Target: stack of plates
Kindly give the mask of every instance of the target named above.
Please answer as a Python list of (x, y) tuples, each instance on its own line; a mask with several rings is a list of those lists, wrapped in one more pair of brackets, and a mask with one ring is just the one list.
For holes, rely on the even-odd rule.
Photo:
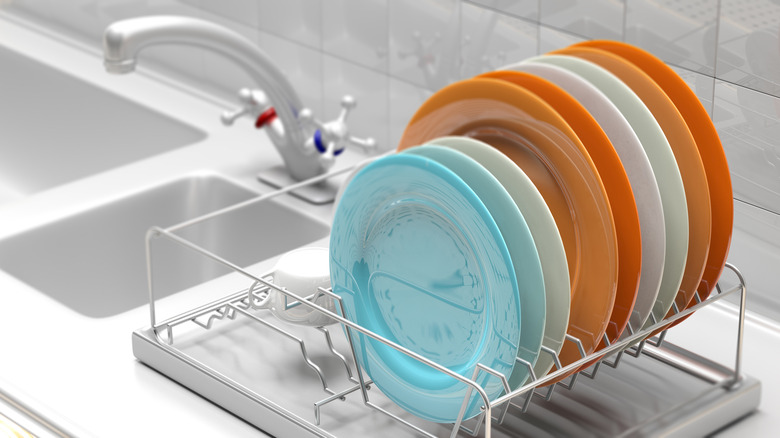
[[(359, 167), (339, 194), (330, 243), (331, 284), (334, 292), (343, 298), (345, 317), (392, 342), (393, 346), (362, 336), (353, 336), (358, 362), (380, 390), (400, 406), (419, 417), (438, 422), (454, 422), (462, 411), (466, 419), (478, 415), (486, 397), (493, 399), (555, 369), (553, 351), (564, 366), (594, 353), (631, 332), (645, 328), (709, 295), (724, 266), (730, 242), (733, 213), (731, 185), (724, 151), (707, 113), (682, 79), (657, 58), (631, 45), (610, 41), (589, 41), (450, 85), (431, 96), (410, 120), (396, 153)], [(459, 380), (402, 353), (410, 350), (482, 386), (481, 395)]]

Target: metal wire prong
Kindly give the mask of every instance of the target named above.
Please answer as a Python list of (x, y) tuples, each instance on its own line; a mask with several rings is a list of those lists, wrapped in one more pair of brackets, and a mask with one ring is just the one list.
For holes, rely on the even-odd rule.
[(330, 394), (334, 394), (333, 390), (330, 389), (327, 384), (326, 379), (320, 367), (312, 361), (308, 354), (305, 344), (303, 340), (280, 328), (269, 322), (264, 320), (253, 314), (232, 304), (229, 304), (232, 308), (257, 322), (262, 324), (276, 332), (299, 344), (304, 361), (311, 369), (315, 371), (321, 382), (324, 391)]
[(580, 339), (569, 334), (566, 334), (565, 339), (569, 341), (574, 343), (577, 347), (579, 353), (582, 358), (585, 358), (587, 355), (584, 348), (583, 344)]
[(324, 333), (329, 350), (333, 356), (339, 359), (344, 366), (349, 380), (355, 383), (359, 383), (354, 377), (348, 362), (344, 356), (336, 350), (333, 344), (331, 336), (329, 330), (323, 327), (318, 327), (318, 330)]
[(563, 382), (565, 381), (560, 381), (555, 384), (559, 385), (565, 389), (569, 390), (573, 389), (576, 383), (579, 373), (572, 373), (571, 375), (570, 382), (568, 383)]
[(621, 359), (625, 350), (621, 350), (616, 356), (615, 361), (611, 362), (605, 359), (605, 360), (601, 361), (608, 366), (614, 369), (616, 369), (619, 365)]
[(587, 372), (587, 370), (583, 370), (579, 372), (581, 374), (590, 379), (594, 379), (596, 376), (600, 368), (601, 362), (602, 361), (598, 361), (593, 367), (592, 372)]
[(227, 306), (214, 310), (208, 317), (206, 322), (204, 323), (195, 318), (192, 319), (192, 322), (203, 328), (207, 330), (211, 329), (215, 321), (220, 320), (227, 318), (231, 320), (235, 318), (235, 312), (231, 306)]
[(633, 335), (635, 332), (631, 323), (628, 320), (626, 327), (628, 331), (629, 335)]
[(635, 347), (634, 347), (633, 351), (630, 349), (625, 350), (625, 353), (632, 357), (637, 358), (641, 355), (641, 353), (647, 341), (648, 340), (644, 339)]

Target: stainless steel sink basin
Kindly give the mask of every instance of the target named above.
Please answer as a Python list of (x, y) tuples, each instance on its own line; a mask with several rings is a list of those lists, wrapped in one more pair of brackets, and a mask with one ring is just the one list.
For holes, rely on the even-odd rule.
[[(0, 241), (0, 268), (79, 313), (94, 318), (108, 317), (148, 303), (146, 263), (144, 240), (147, 230), (154, 225), (166, 227), (251, 198), (257, 194), (216, 175), (201, 175), (188, 177), (119, 199), (4, 239)], [(226, 214), (184, 230), (182, 237), (238, 264), (246, 266), (326, 236), (330, 230), (328, 225), (280, 203), (272, 201), (240, 209), (240, 214)], [(221, 274), (203, 258), (182, 259), (178, 254), (162, 251), (157, 262), (166, 269), (156, 274), (155, 281), (163, 285), (161, 296), (205, 281)]]
[[(197, 142), (207, 137), (204, 132), (28, 57), (6, 47), (0, 45), (0, 146), (0, 203), (28, 195), (132, 162)], [(94, 69), (103, 69), (97, 60)]]

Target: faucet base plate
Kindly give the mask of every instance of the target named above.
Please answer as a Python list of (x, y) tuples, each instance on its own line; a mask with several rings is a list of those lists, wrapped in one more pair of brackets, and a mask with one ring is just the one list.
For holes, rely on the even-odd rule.
[[(321, 205), (334, 202), (335, 197), (338, 191), (339, 187), (336, 183), (330, 180), (327, 180), (316, 184), (309, 184), (290, 192), (293, 195), (305, 201), (315, 205)], [(274, 166), (260, 172), (257, 176), (258, 180), (263, 183), (275, 188), (283, 188), (299, 182), (291, 177), (284, 166)]]

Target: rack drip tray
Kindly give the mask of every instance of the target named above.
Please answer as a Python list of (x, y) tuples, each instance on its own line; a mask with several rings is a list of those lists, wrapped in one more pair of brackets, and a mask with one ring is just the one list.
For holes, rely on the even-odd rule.
[[(327, 330), (287, 325), (265, 311), (223, 306), (222, 311), (208, 318), (208, 324), (185, 331), (172, 343), (149, 328), (133, 332), (133, 350), (139, 360), (273, 436), (399, 437), (420, 435), (415, 426), (434, 436), (450, 436), (453, 426), (429, 423), (415, 418), (396, 407), (375, 388), (369, 387), (368, 394), (371, 406), (366, 405), (354, 374), (355, 366), (349, 354), (350, 348), (342, 326), (336, 325)], [(512, 401), (502, 422), (493, 419), (491, 432), (493, 437), (701, 436), (710, 434), (753, 412), (759, 405), (761, 386), (757, 380), (747, 377), (730, 389), (725, 387), (734, 371), (665, 342), (659, 348), (646, 345), (637, 358), (624, 353), (616, 369), (602, 364), (593, 379), (582, 373), (578, 374), (571, 389), (557, 388), (546, 401), (547, 387), (537, 388), (526, 412), (521, 412), (524, 396)], [(463, 425), (474, 430), (479, 422), (471, 419)], [(486, 436), (483, 424), (477, 431), (478, 436)], [(494, 418), (502, 413), (502, 409), (495, 409)], [(393, 414), (409, 424), (401, 422), (387, 413)], [(462, 430), (459, 436), (470, 436)]]

